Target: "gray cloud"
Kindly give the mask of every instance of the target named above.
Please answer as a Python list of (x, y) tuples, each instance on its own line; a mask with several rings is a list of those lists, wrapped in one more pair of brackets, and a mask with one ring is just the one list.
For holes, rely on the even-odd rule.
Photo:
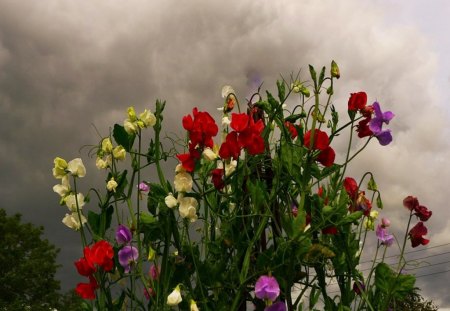
[[(365, 90), (371, 100), (378, 100), (384, 109), (393, 110), (396, 115), (390, 126), (394, 133), (394, 143), (386, 148), (373, 143), (348, 173), (356, 177), (369, 168), (374, 172), (384, 195), (386, 209), (383, 213), (401, 227), (405, 224), (401, 201), (405, 195), (414, 194), (435, 213), (429, 224), (432, 243), (437, 245), (448, 242), (448, 225), (444, 185), (450, 184), (447, 160), (450, 155), (447, 120), (448, 114), (441, 99), (446, 95), (435, 86), (438, 75), (437, 56), (431, 49), (426, 35), (413, 27), (384, 26), (383, 6), (365, 1), (348, 1), (344, 3), (304, 1), (248, 2), (214, 2), (192, 1), (186, 6), (174, 1), (132, 1), (125, 3), (102, 1), (87, 4), (74, 1), (58, 1), (54, 0), (17, 2), (9, 0), (0, 2), (0, 112), (3, 117), (0, 126), (0, 162), (3, 170), (0, 179), (1, 205), (11, 212), (22, 212), (26, 220), (45, 225), (48, 238), (62, 248), (60, 260), (64, 265), (61, 274), (66, 289), (72, 287), (76, 274), (71, 263), (81, 255), (77, 235), (69, 231), (59, 222), (66, 212), (57, 206), (57, 198), (50, 188), (56, 183), (50, 173), (53, 158), (57, 155), (70, 159), (79, 156), (79, 146), (97, 143), (98, 137), (92, 123), (104, 136), (114, 122), (122, 122), (126, 107), (134, 104), (138, 110), (152, 106), (156, 98), (167, 99), (166, 121), (170, 131), (180, 132), (180, 118), (195, 106), (207, 109), (213, 113), (221, 104), (220, 91), (223, 84), (231, 84), (243, 98), (253, 90), (248, 81), (257, 78), (264, 82), (264, 87), (273, 89), (274, 81), (282, 74), (286, 76), (306, 67), (309, 63), (322, 66), (335, 59), (341, 67), (342, 78), (338, 83), (334, 103), (344, 117), (349, 92)], [(435, 290), (437, 282), (444, 288), (449, 276), (442, 275), (434, 279), (422, 278), (420, 282), (424, 292), (438, 303), (450, 305), (450, 298)], [(102, 180), (91, 166), (93, 182)], [(87, 163), (87, 153), (85, 149), (80, 153)], [(335, 148), (343, 153), (345, 147), (340, 145)]]

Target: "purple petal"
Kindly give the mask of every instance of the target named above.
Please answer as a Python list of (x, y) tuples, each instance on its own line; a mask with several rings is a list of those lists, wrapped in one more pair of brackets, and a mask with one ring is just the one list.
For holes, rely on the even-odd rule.
[(387, 124), (389, 124), (389, 121), (393, 119), (392, 118), (396, 115), (390, 111), (387, 111), (383, 113), (383, 121)]
[(373, 118), (369, 123), (369, 129), (374, 133), (372, 134), (376, 135), (382, 131), (382, 127), (383, 121), (382, 119), (377, 117), (378, 118)]
[(378, 102), (374, 102), (372, 106), (373, 107), (376, 118), (381, 118), (382, 120), (383, 115), (379, 104)]
[(266, 276), (262, 275), (257, 281), (255, 285), (255, 294), (257, 298), (262, 299), (268, 299), (272, 301), (273, 301), (278, 297), (280, 293), (280, 289), (277, 281), (274, 277), (270, 276)]
[(272, 305), (265, 308), (264, 311), (286, 311), (286, 306), (284, 302), (283, 302), (280, 301), (273, 304)]
[(138, 251), (135, 247), (131, 246), (125, 246), (118, 252), (119, 262), (124, 269), (126, 273), (130, 271), (131, 267), (131, 263), (137, 261), (138, 257)]
[(131, 230), (130, 232), (129, 228), (123, 225), (119, 225), (116, 231), (116, 240), (118, 244), (125, 244), (131, 241), (132, 237)]
[(392, 135), (390, 130), (384, 130), (386, 131), (381, 131), (381, 132), (375, 135), (378, 140), (380, 144), (380, 145), (384, 146), (387, 145), (392, 142)]

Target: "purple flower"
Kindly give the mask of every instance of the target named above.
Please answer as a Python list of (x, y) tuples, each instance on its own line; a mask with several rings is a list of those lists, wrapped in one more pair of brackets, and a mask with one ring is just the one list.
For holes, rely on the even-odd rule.
[(378, 102), (374, 102), (372, 106), (373, 106), (375, 117), (371, 119), (369, 125), (369, 129), (373, 132), (374, 136), (378, 139), (379, 143), (384, 146), (389, 144), (392, 140), (392, 135), (390, 130), (382, 130), (383, 123), (389, 124), (389, 122), (395, 115), (390, 111), (382, 112), (380, 106)]
[(132, 236), (131, 232), (128, 227), (127, 227), (123, 225), (119, 225), (116, 231), (116, 235), (115, 235), (117, 243), (120, 244), (126, 244), (130, 242), (132, 238)]
[(141, 192), (148, 193), (150, 189), (149, 184), (148, 186), (145, 182), (141, 182), (138, 186), (138, 190)]
[(262, 299), (267, 299), (273, 301), (279, 296), (280, 292), (279, 284), (275, 278), (271, 276), (267, 276), (263, 275), (257, 281), (255, 285), (255, 294), (257, 298)]
[(355, 281), (353, 285), (353, 290), (357, 295), (361, 295), (361, 292), (365, 290), (365, 285), (359, 281)]
[(132, 264), (137, 261), (139, 254), (137, 248), (128, 245), (124, 247), (118, 252), (119, 262), (124, 269), (125, 273), (126, 273), (130, 272)]
[(284, 302), (283, 302), (280, 301), (273, 304), (272, 305), (265, 308), (264, 311), (286, 311), (286, 306)]
[(393, 244), (394, 240), (394, 236), (388, 233), (388, 229), (379, 224), (377, 227), (376, 231), (376, 235), (378, 239), (383, 245), (390, 246)]

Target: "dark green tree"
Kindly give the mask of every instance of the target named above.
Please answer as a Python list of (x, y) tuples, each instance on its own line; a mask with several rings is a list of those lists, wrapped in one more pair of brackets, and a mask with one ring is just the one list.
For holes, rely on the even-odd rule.
[(1, 247), (0, 254), (0, 310), (45, 310), (47, 311), (59, 306), (61, 296), (58, 291), (60, 288), (60, 282), (55, 279), (55, 273), (59, 265), (56, 264), (56, 257), (59, 250), (47, 240), (42, 238), (43, 231), (43, 227), (37, 227), (30, 223), (22, 223), (20, 213), (13, 216), (7, 216), (6, 211), (0, 208), (0, 243)]

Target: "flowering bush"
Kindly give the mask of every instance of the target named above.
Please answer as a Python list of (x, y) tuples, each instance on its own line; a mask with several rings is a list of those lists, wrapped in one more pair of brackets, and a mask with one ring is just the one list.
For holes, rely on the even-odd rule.
[[(401, 251), (397, 267), (392, 267), (383, 262), (387, 247), (391, 247), (397, 239), (389, 232), (390, 221), (384, 217), (378, 222), (377, 218), (383, 203), (372, 173), (365, 173), (359, 181), (345, 174), (349, 164), (375, 137), (381, 145), (388, 145), (393, 139), (391, 131), (382, 127), (394, 118), (392, 111), (383, 112), (378, 102), (368, 105), (366, 92), (351, 93), (348, 103), (349, 120), (340, 125), (340, 116), (331, 102), (336, 80), (340, 75), (338, 66), (333, 60), (328, 77), (324, 66), (318, 75), (310, 65), (310, 79), (305, 80), (277, 81), (278, 98), (267, 91), (264, 98), (259, 89), (247, 102), (244, 109), (231, 86), (224, 87), (220, 127), (209, 113), (195, 108), (180, 122), (187, 133), (185, 142), (170, 140), (175, 146), (168, 151), (160, 139), (165, 103), (157, 100), (155, 111), (146, 110), (139, 115), (130, 107), (123, 125), (115, 124), (112, 133), (101, 140), (95, 150), (97, 168), (105, 172), (105, 184), (99, 188), (91, 188), (85, 196), (76, 189), (80, 179), (87, 174), (81, 158), (67, 162), (59, 157), (54, 160), (53, 176), (61, 181), (53, 190), (61, 196), (60, 205), (66, 205), (70, 213), (63, 218), (64, 225), (79, 232), (85, 253), (75, 264), (80, 275), (88, 277), (89, 282), (77, 284), (76, 292), (85, 299), (87, 309), (114, 310), (130, 309), (167, 310), (173, 308), (184, 310), (245, 310), (251, 304), (258, 310), (299, 310), (305, 305), (311, 309), (320, 302), (326, 310), (387, 310), (413, 290), (415, 277), (401, 272), (406, 263), (403, 254), (409, 238), (413, 247), (427, 244), (425, 223), (432, 213), (412, 196), (405, 198), (403, 204), (410, 212), (404, 239), (397, 242)], [(377, 243), (376, 252), (371, 271), (365, 274), (359, 266), (366, 240), (372, 236)], [(346, 130), (349, 134), (348, 151), (342, 161), (337, 162), (333, 147), (334, 139)], [(160, 165), (170, 157), (178, 158), (173, 181), (167, 180)], [(146, 128), (153, 128), (154, 137), (147, 144), (141, 135)], [(327, 289), (330, 281), (338, 282), (339, 293), (334, 295)], [(355, 131), (361, 142), (356, 152), (351, 152)], [(156, 167), (158, 182), (152, 181), (149, 169)], [(421, 221), (409, 228), (414, 215)], [(383, 249), (383, 260), (377, 261), (378, 251)], [(127, 158), (131, 168), (121, 169), (126, 164)]]

